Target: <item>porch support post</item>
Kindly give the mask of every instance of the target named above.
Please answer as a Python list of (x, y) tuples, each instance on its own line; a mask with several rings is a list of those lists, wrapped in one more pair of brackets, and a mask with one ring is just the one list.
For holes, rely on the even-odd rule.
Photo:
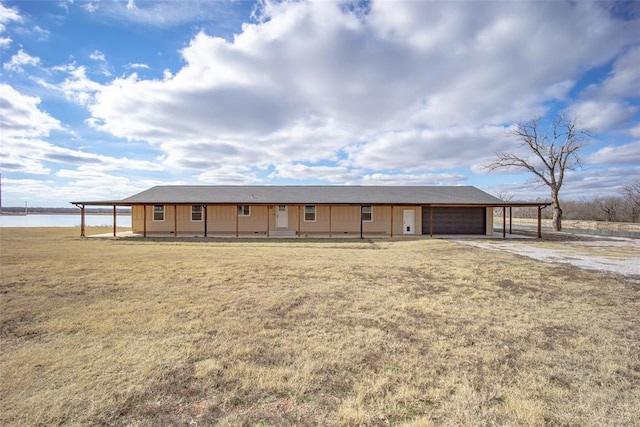
[(503, 239), (507, 238), (506, 237), (506, 206), (503, 206)]
[(204, 237), (208, 237), (207, 224), (207, 207), (204, 203), (202, 206), (203, 211), (202, 213), (204, 217), (203, 219), (204, 225), (204, 234), (203, 232)]
[(116, 207), (114, 204), (113, 209), (113, 237), (116, 237), (117, 231), (116, 213)]
[(238, 238), (239, 236), (239, 220), (238, 205), (236, 205), (236, 215), (235, 220), (236, 218), (235, 229), (235, 237)]
[(512, 231), (512, 208), (510, 205), (509, 210), (509, 234), (513, 234)]
[(542, 237), (541, 230), (541, 213), (542, 207), (540, 206), (538, 206), (538, 218), (537, 216), (538, 224), (538, 236), (536, 237), (540, 238)]
[(80, 207), (81, 211), (81, 237), (85, 237), (85, 205), (81, 205)]
[(430, 215), (430, 236), (432, 239), (433, 235), (433, 206), (431, 206), (429, 207)]
[(176, 237), (178, 236), (177, 231), (177, 205), (174, 205), (174, 237)]
[(300, 237), (301, 233), (301, 214), (300, 216), (301, 210), (300, 205), (298, 205), (298, 223), (297, 232), (297, 236)]
[(146, 209), (146, 205), (143, 205), (143, 237), (146, 237), (147, 235), (147, 220)]
[(332, 205), (329, 205), (329, 236), (331, 239), (332, 235)]
[(393, 237), (393, 221), (394, 211), (394, 207), (395, 206), (391, 205), (390, 220), (390, 228), (391, 226), (390, 233), (390, 237)]
[(360, 209), (360, 238), (363, 239), (363, 226), (362, 213), (363, 207), (361, 204)]
[(270, 229), (270, 220), (271, 206), (268, 205), (266, 206), (267, 210), (267, 216), (266, 214), (267, 220), (267, 234), (266, 232), (267, 237), (269, 237)]

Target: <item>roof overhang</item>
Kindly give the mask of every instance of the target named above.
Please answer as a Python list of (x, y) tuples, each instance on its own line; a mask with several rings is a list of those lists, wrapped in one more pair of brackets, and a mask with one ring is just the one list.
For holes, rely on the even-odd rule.
[[(356, 206), (365, 206), (369, 205), (386, 206), (396, 205), (441, 207), (445, 208), (456, 207), (470, 208), (487, 207), (546, 207), (551, 205), (551, 202), (515, 202), (493, 203), (489, 204), (485, 203), (472, 204), (466, 203), (407, 203), (403, 202), (399, 203), (386, 203), (374, 202), (352, 203), (318, 203), (310, 201), (305, 203), (284, 203), (288, 205), (316, 205), (321, 206), (325, 205)], [(127, 207), (159, 204), (160, 205), (170, 205), (185, 206), (196, 205), (219, 206), (229, 205), (246, 204), (257, 206), (261, 205), (268, 206), (283, 204), (280, 202), (258, 202), (258, 203), (250, 201), (242, 202), (203, 202), (199, 201), (183, 202), (160, 201), (154, 202), (135, 202), (113, 201), (79, 201), (70, 203), (76, 206), (118, 206)]]

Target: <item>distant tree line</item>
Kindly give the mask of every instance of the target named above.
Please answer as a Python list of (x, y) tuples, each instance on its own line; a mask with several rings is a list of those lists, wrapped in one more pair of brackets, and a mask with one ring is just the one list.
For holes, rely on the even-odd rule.
[[(26, 213), (31, 214), (80, 214), (80, 209), (75, 207), (64, 208), (58, 207), (59, 208), (41, 207), (4, 207), (0, 208), (0, 213), (7, 214), (22, 214)], [(113, 208), (86, 208), (86, 214), (113, 214)], [(122, 213), (130, 213), (130, 208), (117, 208), (116, 212), (119, 214)]]
[[(635, 223), (640, 222), (640, 178), (633, 183), (625, 186), (618, 195), (606, 196), (601, 196), (576, 200), (567, 200), (563, 202), (563, 218), (571, 220), (583, 220), (617, 222), (630, 222)], [(533, 218), (537, 217), (537, 210), (529, 208), (514, 208), (513, 213), (514, 217)], [(549, 209), (542, 210), (542, 218), (548, 219), (553, 217)], [(510, 196), (502, 194), (498, 196), (504, 200), (509, 200)]]

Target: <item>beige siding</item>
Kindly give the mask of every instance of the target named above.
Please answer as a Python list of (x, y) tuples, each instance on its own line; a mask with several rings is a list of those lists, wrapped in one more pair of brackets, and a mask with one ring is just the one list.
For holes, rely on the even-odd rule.
[(359, 234), (360, 230), (360, 206), (333, 206), (331, 209), (331, 230), (332, 234)]
[[(176, 205), (164, 205), (164, 221), (154, 221), (153, 216), (153, 205), (146, 205), (146, 229), (147, 233), (174, 233), (177, 224), (178, 236), (181, 233), (204, 233), (204, 220), (200, 221), (191, 221), (191, 206)], [(132, 227), (134, 232), (141, 233), (144, 231), (145, 227), (143, 216), (144, 206), (132, 206)]]
[(413, 235), (422, 235), (422, 206), (404, 206), (398, 205), (393, 207), (393, 235), (396, 236), (403, 235), (403, 215), (405, 210), (414, 210), (414, 231)]
[(237, 205), (228, 205), (226, 206), (207, 206), (207, 223), (208, 233), (235, 233), (236, 229), (236, 225)]
[[(165, 206), (164, 215), (164, 220), (160, 221), (155, 221), (153, 218), (153, 205), (146, 205), (146, 233), (172, 233), (174, 229), (174, 221), (175, 213), (172, 205)], [(143, 232), (145, 227), (144, 220), (144, 206), (132, 206), (132, 227), (134, 232), (141, 233)]]
[(143, 206), (132, 206), (131, 211), (132, 231), (136, 233), (141, 233), (143, 230), (143, 222), (142, 224), (143, 216)]
[(494, 215), (492, 207), (487, 207), (486, 210), (486, 235), (493, 235), (493, 215)]
[(287, 219), (288, 223), (286, 227), (277, 227), (277, 212), (279, 205), (268, 206), (269, 224), (269, 231), (297, 231), (298, 227), (298, 214), (301, 208), (302, 207), (287, 205)]
[[(265, 235), (269, 232), (278, 231), (298, 232), (301, 236), (317, 234), (346, 235), (360, 235), (360, 206), (330, 206), (316, 205), (316, 221), (304, 221), (304, 206), (288, 205), (288, 226), (284, 228), (276, 228), (276, 214), (278, 206), (250, 205), (250, 216), (237, 216), (237, 205), (209, 205), (206, 209), (208, 235), (222, 234), (247, 236), (252, 235)], [(146, 233), (163, 233), (172, 234), (177, 226), (177, 235), (186, 234), (204, 234), (204, 221), (191, 221), (191, 205), (165, 205), (163, 221), (153, 221), (153, 205), (146, 205)], [(414, 211), (415, 220), (414, 235), (422, 234), (421, 206), (373, 206), (373, 221), (362, 223), (363, 233), (368, 234), (390, 235), (393, 226), (393, 236), (402, 236), (403, 211), (408, 209)], [(132, 227), (134, 232), (142, 233), (144, 229), (143, 206), (132, 206)], [(491, 229), (488, 222), (493, 220), (489, 211), (487, 229)]]
[(250, 216), (238, 216), (238, 233), (244, 235), (266, 234), (268, 229), (268, 223), (269, 219), (267, 206), (258, 206), (250, 205)]
[(373, 206), (373, 220), (370, 222), (363, 222), (363, 232), (366, 233), (380, 234), (391, 235), (391, 213), (392, 209), (391, 206)]
[[(203, 219), (200, 221), (191, 221), (191, 205), (187, 206), (177, 206), (177, 220), (178, 230), (177, 234), (180, 235), (180, 232), (193, 234), (194, 233), (204, 233), (204, 211), (203, 214)], [(174, 206), (169, 205), (166, 209), (173, 210)]]

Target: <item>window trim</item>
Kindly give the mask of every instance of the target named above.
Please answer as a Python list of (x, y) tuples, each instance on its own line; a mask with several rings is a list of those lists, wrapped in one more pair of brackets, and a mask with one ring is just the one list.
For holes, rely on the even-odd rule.
[[(152, 216), (154, 222), (164, 222), (166, 217), (165, 214), (166, 208), (165, 210), (165, 205), (153, 205)], [(160, 214), (161, 213), (162, 214), (162, 218), (160, 219), (156, 219), (156, 214)], [(161, 211), (155, 209), (158, 207), (162, 208)]]
[[(249, 205), (237, 205), (237, 215), (240, 216), (251, 216), (251, 206)], [(245, 206), (247, 208), (245, 214), (245, 209), (244, 211)]]
[[(204, 214), (204, 210), (202, 205), (191, 205), (191, 211), (190, 218), (191, 222), (202, 222), (203, 220)], [(194, 219), (194, 213), (196, 213), (200, 214), (200, 219)], [(194, 208), (199, 208), (199, 211), (194, 212)]]
[[(373, 205), (365, 205), (361, 206), (361, 218), (362, 222), (373, 222)], [(365, 208), (369, 208), (370, 210), (371, 211), (366, 214), (370, 215), (369, 219), (365, 219), (364, 216), (365, 212), (364, 211)]]
[[(315, 205), (305, 205), (303, 211), (303, 218), (304, 222), (317, 222), (317, 206)], [(312, 213), (313, 215), (313, 219), (307, 219), (307, 214), (311, 214)], [(307, 208), (313, 208), (313, 212), (308, 212), (307, 212)]]

